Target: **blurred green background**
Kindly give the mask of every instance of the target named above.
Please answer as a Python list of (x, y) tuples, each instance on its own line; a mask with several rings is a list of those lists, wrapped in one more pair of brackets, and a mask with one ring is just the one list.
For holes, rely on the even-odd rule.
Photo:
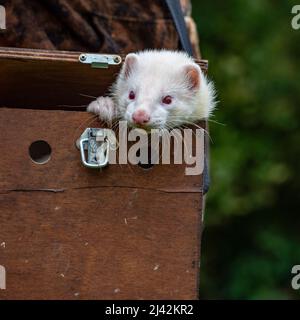
[(291, 288), (292, 266), (300, 263), (300, 224), (299, 201), (300, 183), (298, 165), (300, 161), (300, 133), (299, 129), (300, 107), (300, 31), (293, 30), (291, 26), (291, 8), (300, 1), (242, 0), (231, 0), (197, 1), (193, 0), (193, 16), (196, 21), (200, 38), (201, 55), (209, 61), (209, 75), (214, 80), (218, 93), (219, 106), (212, 120), (224, 123), (220, 125), (210, 121), (211, 149), (211, 168), (212, 184), (207, 199), (202, 247), (200, 294), (201, 298), (252, 299), (300, 299), (300, 290), (296, 291)]

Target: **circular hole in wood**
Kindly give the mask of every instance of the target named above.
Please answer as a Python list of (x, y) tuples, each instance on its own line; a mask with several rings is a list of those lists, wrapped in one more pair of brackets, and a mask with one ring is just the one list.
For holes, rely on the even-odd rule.
[(51, 147), (47, 142), (42, 140), (39, 140), (32, 143), (29, 148), (29, 154), (33, 162), (39, 164), (43, 164), (47, 163), (50, 159), (51, 155)]

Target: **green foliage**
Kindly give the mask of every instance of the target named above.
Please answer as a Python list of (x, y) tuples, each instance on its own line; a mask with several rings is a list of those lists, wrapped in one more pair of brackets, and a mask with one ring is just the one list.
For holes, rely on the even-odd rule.
[(293, 1), (249, 0), (231, 0), (199, 1), (193, 0), (193, 16), (197, 23), (203, 57), (209, 60), (209, 75), (214, 80), (218, 93), (218, 109), (211, 120), (221, 122), (224, 126), (210, 121), (210, 132), (213, 142), (211, 146), (211, 165), (212, 185), (208, 194), (202, 243), (201, 294), (202, 298), (289, 299), (300, 298), (300, 292), (291, 288), (291, 267), (300, 263), (300, 226), (299, 198), (300, 183), (298, 166), (300, 158), (300, 135), (299, 128), (300, 108), (300, 31), (293, 30), (291, 26), (291, 8), (297, 3)]

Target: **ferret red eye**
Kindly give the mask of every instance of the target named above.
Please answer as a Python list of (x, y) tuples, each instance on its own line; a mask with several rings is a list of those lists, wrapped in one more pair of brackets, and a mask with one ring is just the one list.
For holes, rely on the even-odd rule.
[(167, 105), (172, 103), (172, 97), (170, 96), (165, 96), (162, 100), (162, 101), (165, 105), (166, 103)]
[(130, 100), (134, 100), (135, 99), (135, 95), (134, 91), (130, 91), (129, 94), (129, 98)]

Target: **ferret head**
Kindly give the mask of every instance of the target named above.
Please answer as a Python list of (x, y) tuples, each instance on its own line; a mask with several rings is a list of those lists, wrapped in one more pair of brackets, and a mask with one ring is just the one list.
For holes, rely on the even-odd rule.
[(194, 122), (197, 120), (208, 117), (210, 111), (209, 106), (209, 97), (208, 93), (209, 86), (199, 66), (192, 59), (182, 52), (168, 51), (165, 50), (161, 51), (144, 51), (136, 54), (132, 53), (127, 55), (124, 63), (114, 88), (114, 93), (118, 100), (119, 111), (122, 118), (127, 121), (130, 125), (147, 129), (156, 128), (169, 128), (181, 125), (186, 122)]

